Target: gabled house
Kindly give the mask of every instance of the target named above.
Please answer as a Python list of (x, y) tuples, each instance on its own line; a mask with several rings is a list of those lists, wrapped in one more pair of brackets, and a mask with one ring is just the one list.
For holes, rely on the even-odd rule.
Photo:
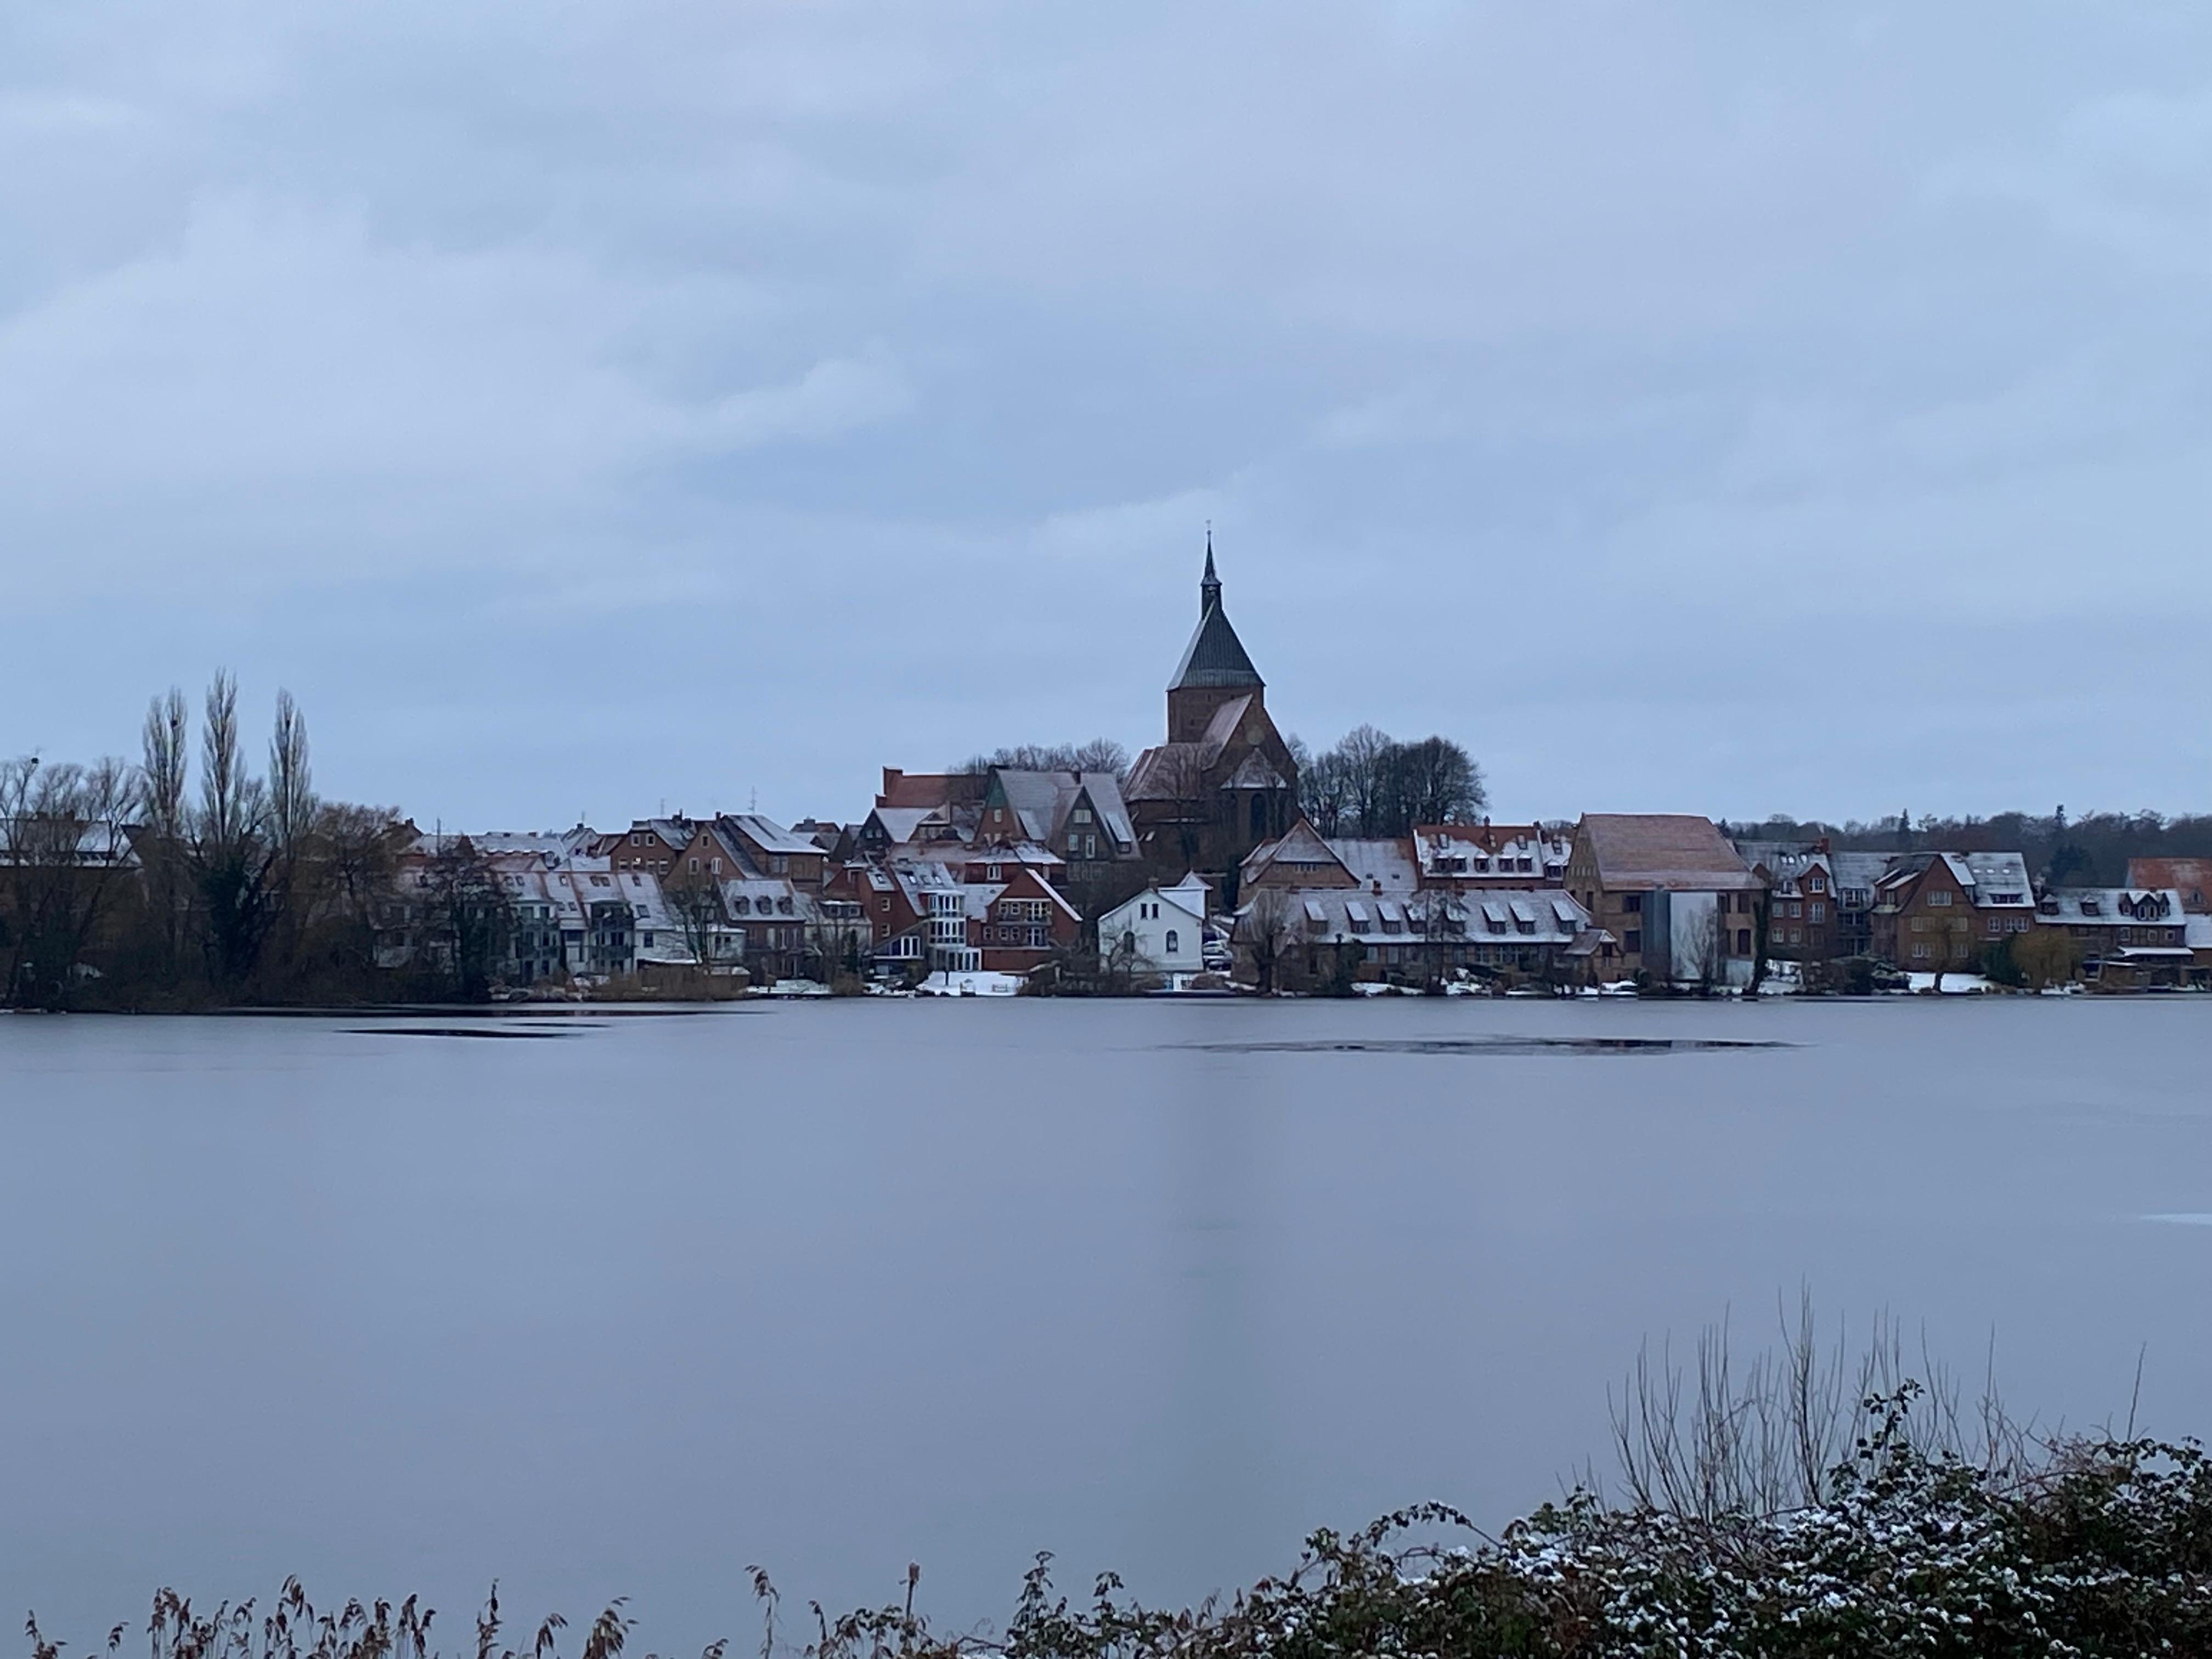
[(1671, 984), (1749, 987), (1756, 951), (1756, 915), (1764, 884), (1709, 818), (1679, 814), (1585, 814), (1577, 824), (1568, 863), (1566, 885), (1597, 927), (1619, 940), (1619, 972), (1630, 976), (1646, 972)]
[(1872, 953), (1901, 969), (1926, 972), (1961, 972), (1978, 968), (1986, 950), (2033, 927), (2037, 904), (2024, 857), (2017, 853), (1935, 853), (1908, 854), (1895, 860), (1875, 884), (1872, 922)]
[(1004, 882), (963, 883), (969, 917), (969, 944), (977, 952), (980, 967), (986, 971), (1025, 974), (1072, 950), (1078, 941), (1081, 919), (1076, 909), (1031, 867), (1013, 868)]
[(1770, 956), (1782, 960), (1822, 961), (1844, 954), (1837, 917), (1832, 854), (1825, 838), (1808, 842), (1735, 841), (1738, 854), (1765, 884), (1769, 895), (1767, 950)]
[(675, 860), (672, 877), (713, 881), (740, 877), (788, 880), (796, 888), (819, 892), (826, 878), (829, 854), (811, 840), (797, 836), (759, 814), (720, 814), (714, 819), (692, 824), (692, 835)]
[(941, 804), (916, 806), (877, 805), (857, 827), (853, 838), (853, 854), (862, 859), (878, 860), (896, 856), (914, 848), (937, 844), (964, 844), (964, 837), (950, 805)]
[(1239, 869), (1239, 896), (1259, 889), (1352, 888), (1362, 883), (1331, 843), (1320, 836), (1307, 819), (1301, 815), (1281, 838), (1262, 843), (1248, 853)]
[(1204, 970), (1203, 948), (1211, 889), (1201, 878), (1190, 875), (1171, 886), (1151, 885), (1100, 916), (1097, 927), (1101, 965), (1107, 972), (1152, 975), (1194, 975)]
[(1063, 880), (1084, 886), (1104, 878), (1115, 864), (1135, 862), (1139, 857), (1136, 833), (1117, 780), (1112, 773), (1033, 770), (994, 767), (990, 769), (970, 844), (978, 848), (1043, 846), (1064, 859)]
[(1844, 851), (1829, 854), (1830, 877), (1835, 906), (1834, 955), (1838, 957), (1866, 957), (1872, 954), (1875, 889), (1893, 860), (1893, 854)]
[(686, 817), (635, 819), (629, 830), (601, 836), (592, 850), (597, 855), (609, 858), (611, 868), (620, 870), (637, 869), (666, 878), (678, 867), (678, 861), (694, 838), (697, 826)]
[(2179, 894), (2185, 910), (2193, 915), (2212, 915), (2212, 859), (2187, 857), (2130, 858), (2126, 881), (2130, 889), (2167, 890)]
[(718, 815), (714, 826), (745, 853), (755, 868), (766, 877), (789, 878), (797, 887), (819, 892), (825, 878), (829, 854), (811, 837), (787, 829), (763, 815), (749, 812)]
[(2036, 902), (2033, 926), (2061, 931), (2075, 943), (2084, 977), (2107, 989), (2186, 984), (2195, 964), (2190, 936), (2191, 916), (2178, 889), (2118, 888), (2058, 888), (2046, 890)]

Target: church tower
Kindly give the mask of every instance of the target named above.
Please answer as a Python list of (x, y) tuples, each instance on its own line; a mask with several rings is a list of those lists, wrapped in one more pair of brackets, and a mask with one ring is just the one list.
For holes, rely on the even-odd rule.
[(1168, 739), (1138, 756), (1124, 790), (1146, 858), (1166, 879), (1195, 870), (1217, 882), (1222, 902), (1233, 902), (1239, 865), (1255, 845), (1284, 835), (1296, 820), (1298, 770), (1295, 758), (1265, 708), (1265, 684), (1226, 616), (1209, 533), (1200, 592), (1200, 618), (1167, 691)]
[(1217, 574), (1209, 530), (1204, 570), (1200, 587), (1200, 619), (1168, 690), (1168, 737), (1170, 743), (1203, 742), (1217, 713), (1228, 703), (1249, 696), (1255, 708), (1264, 707), (1264, 684), (1223, 610), (1223, 586)]

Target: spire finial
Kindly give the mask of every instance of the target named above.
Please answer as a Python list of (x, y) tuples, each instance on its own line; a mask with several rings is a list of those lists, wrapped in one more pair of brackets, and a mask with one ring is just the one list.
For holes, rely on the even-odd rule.
[(1211, 523), (1208, 520), (1206, 528), (1206, 559), (1200, 589), (1200, 615), (1202, 619), (1207, 612), (1219, 606), (1222, 585), (1217, 574), (1212, 543)]

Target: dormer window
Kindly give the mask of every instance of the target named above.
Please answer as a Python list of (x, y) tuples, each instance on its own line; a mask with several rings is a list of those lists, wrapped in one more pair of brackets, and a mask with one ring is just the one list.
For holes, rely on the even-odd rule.
[(2080, 913), (2085, 916), (2098, 916), (2101, 915), (2101, 906), (2100, 901), (2094, 898), (2085, 898), (2080, 902)]

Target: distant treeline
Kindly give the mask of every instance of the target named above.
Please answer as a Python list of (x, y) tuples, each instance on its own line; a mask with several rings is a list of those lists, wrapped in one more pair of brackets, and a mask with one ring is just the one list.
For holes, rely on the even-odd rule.
[(27, 757), (0, 763), (0, 1007), (149, 1009), (451, 994), (462, 988), (378, 969), (374, 911), (388, 897), (404, 830), (396, 811), (320, 799), (313, 792), (306, 724), (289, 695), (279, 692), (264, 772), (251, 766), (233, 679), (219, 674), (204, 700), (195, 769), (187, 704), (179, 690), (154, 700), (144, 721), (138, 763), (110, 757), (88, 765)]
[(2072, 818), (2062, 805), (2048, 814), (2008, 811), (1985, 817), (1912, 817), (1909, 811), (1869, 823), (1854, 820), (1838, 825), (1776, 815), (1763, 822), (1723, 823), (1723, 831), (1740, 838), (1787, 840), (1827, 838), (1833, 850), (1893, 853), (2018, 851), (2038, 881), (2055, 885), (2116, 886), (2124, 884), (2130, 858), (2212, 857), (2212, 814), (2166, 817), (2154, 811), (2094, 812)]

